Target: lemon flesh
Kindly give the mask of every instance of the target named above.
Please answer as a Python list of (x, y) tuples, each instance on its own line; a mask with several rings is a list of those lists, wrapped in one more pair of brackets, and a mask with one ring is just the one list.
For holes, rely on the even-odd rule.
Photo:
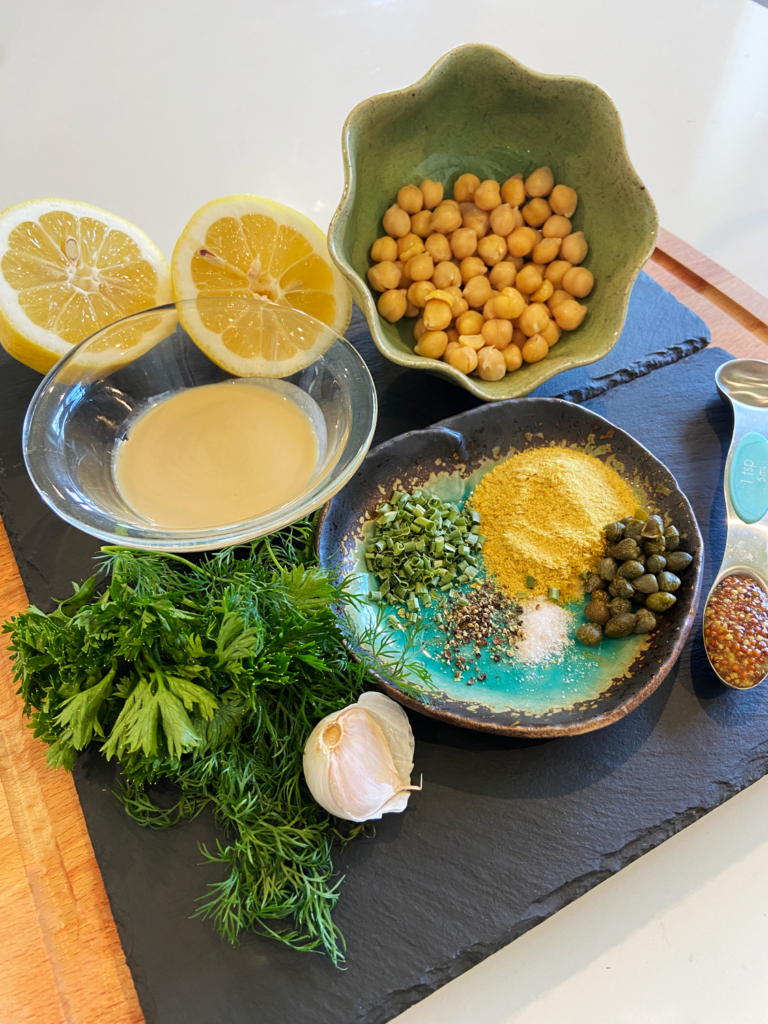
[[(233, 302), (189, 303), (179, 307), (179, 317), (193, 340), (221, 367), (239, 376), (285, 377), (313, 363), (346, 330), (351, 314), (351, 297), (343, 279), (330, 261), (325, 234), (301, 213), (259, 196), (239, 195), (215, 200), (194, 213), (175, 246), (172, 262), (173, 290), (177, 300), (216, 296)], [(300, 314), (306, 314), (320, 322), (313, 325)]]
[[(172, 300), (170, 269), (161, 252), (143, 231), (121, 218), (88, 204), (58, 199), (41, 199), (19, 204), (0, 212), (0, 343), (14, 358), (45, 374), (71, 347), (109, 324), (135, 312)], [(131, 337), (137, 346), (145, 337), (145, 332), (136, 329)]]

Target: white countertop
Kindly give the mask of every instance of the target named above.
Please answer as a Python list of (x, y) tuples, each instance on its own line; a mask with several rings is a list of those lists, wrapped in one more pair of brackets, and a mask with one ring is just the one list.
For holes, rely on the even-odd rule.
[[(361, 98), (414, 82), (445, 50), (467, 41), (491, 42), (537, 70), (582, 76), (598, 83), (612, 96), (622, 116), (631, 157), (657, 204), (663, 225), (768, 296), (768, 8), (753, 0), (580, 0), (472, 0), (284, 0), (268, 4), (260, 0), (134, 0), (129, 4), (91, 0), (27, 0), (22, 4), (5, 0), (0, 8), (0, 207), (36, 196), (61, 196), (100, 205), (142, 226), (170, 257), (176, 237), (193, 211), (211, 198), (238, 192), (258, 192), (297, 207), (326, 227), (342, 191), (341, 125)], [(762, 964), (768, 949), (768, 781), (763, 780), (610, 879), (537, 928), (398, 1018), (404, 1024), (759, 1024), (768, 1020), (768, 976)]]

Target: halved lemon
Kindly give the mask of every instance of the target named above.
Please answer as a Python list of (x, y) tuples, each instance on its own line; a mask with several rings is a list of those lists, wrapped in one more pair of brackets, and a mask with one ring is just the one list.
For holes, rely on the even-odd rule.
[[(313, 363), (347, 328), (351, 314), (351, 297), (343, 278), (330, 261), (325, 234), (303, 214), (266, 198), (250, 195), (237, 195), (213, 200), (194, 213), (175, 246), (172, 261), (173, 290), (176, 300), (218, 296), (232, 301), (180, 304), (179, 318), (197, 345), (220, 367), (239, 376), (285, 377)], [(327, 327), (314, 326), (299, 314), (307, 314)]]
[[(137, 311), (172, 301), (170, 271), (164, 256), (144, 232), (121, 218), (88, 204), (60, 199), (39, 199), (15, 205), (0, 212), (0, 343), (12, 356), (45, 374), (72, 346), (107, 325)], [(136, 330), (124, 340), (126, 350), (147, 340), (146, 331)], [(105, 352), (103, 357), (106, 363), (113, 361), (114, 353)]]

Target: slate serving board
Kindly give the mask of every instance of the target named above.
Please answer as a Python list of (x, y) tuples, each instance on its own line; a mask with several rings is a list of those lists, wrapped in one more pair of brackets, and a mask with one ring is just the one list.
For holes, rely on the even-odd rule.
[[(651, 698), (624, 721), (599, 732), (570, 739), (531, 742), (462, 731), (416, 714), (411, 716), (417, 738), (416, 769), (426, 782), (404, 816), (388, 816), (378, 825), (376, 839), (355, 842), (337, 860), (346, 877), (336, 918), (348, 941), (348, 971), (338, 972), (322, 957), (296, 953), (254, 936), (234, 950), (220, 941), (209, 924), (188, 917), (206, 882), (220, 877), (216, 865), (199, 866), (198, 842), (213, 843), (217, 834), (208, 816), (162, 834), (143, 830), (129, 820), (111, 795), (115, 770), (94, 753), (80, 757), (74, 776), (120, 935), (148, 1024), (320, 1024), (387, 1021), (761, 776), (768, 767), (768, 690), (740, 693), (720, 688), (706, 663), (697, 622), (678, 665)], [(730, 356), (705, 346), (708, 333), (700, 320), (642, 275), (633, 295), (627, 328), (611, 357), (560, 383), (588, 398), (587, 407), (627, 429), (669, 466), (694, 505), (706, 543), (705, 593), (724, 546), (722, 472), (731, 430), (730, 411), (716, 396), (713, 371)], [(0, 506), (30, 599), (42, 605), (87, 573), (95, 544), (54, 518), (32, 492), (20, 461), (20, 422), (38, 377), (0, 357)], [(361, 330), (350, 331), (370, 362), (382, 399), (379, 439), (444, 417), (476, 403), (464, 393), (439, 379), (385, 364)]]

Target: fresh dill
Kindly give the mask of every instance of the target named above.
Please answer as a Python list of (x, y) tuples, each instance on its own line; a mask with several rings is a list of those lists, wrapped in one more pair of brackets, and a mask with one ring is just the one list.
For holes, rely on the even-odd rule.
[[(191, 561), (172, 554), (151, 554), (116, 547), (102, 548), (100, 570), (48, 615), (33, 607), (4, 624), (20, 692), (36, 735), (48, 744), (48, 764), (72, 769), (78, 751), (95, 741), (105, 756), (118, 758), (123, 776), (118, 797), (129, 815), (141, 825), (162, 829), (193, 818), (209, 805), (225, 838), (204, 856), (224, 866), (224, 877), (201, 898), (197, 913), (212, 919), (221, 935), (234, 943), (245, 928), (301, 950), (325, 950), (338, 967), (344, 960), (344, 939), (332, 919), (341, 881), (334, 873), (331, 850), (360, 834), (365, 827), (335, 820), (312, 800), (302, 778), (302, 756), (306, 739), (319, 719), (352, 703), (369, 684), (369, 670), (381, 657), (386, 663), (386, 675), (411, 695), (424, 699), (430, 680), (410, 654), (417, 634), (411, 629), (401, 650), (387, 644), (381, 622), (357, 636), (344, 612), (354, 601), (348, 586), (317, 565), (313, 553), (314, 519), (307, 519), (245, 548), (230, 549)], [(164, 779), (178, 788), (171, 807), (160, 806), (150, 797), (150, 785)]]

